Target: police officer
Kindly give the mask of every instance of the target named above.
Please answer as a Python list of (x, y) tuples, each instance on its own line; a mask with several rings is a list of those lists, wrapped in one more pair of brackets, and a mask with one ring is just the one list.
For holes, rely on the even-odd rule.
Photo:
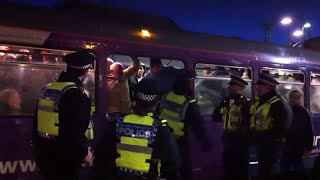
[(192, 130), (201, 143), (204, 151), (209, 151), (211, 144), (208, 137), (207, 130), (204, 125), (204, 121), (200, 113), (198, 104), (197, 104), (196, 100), (192, 98), (192, 81), (194, 76), (189, 72), (181, 72), (177, 74), (176, 79), (173, 90), (168, 93), (163, 95), (160, 107), (160, 118), (167, 120), (168, 124), (172, 131), (177, 137), (177, 141), (182, 158), (183, 162), (183, 170), (182, 168), (183, 179), (192, 179), (192, 169), (189, 150), (190, 134)]
[(91, 68), (96, 56), (84, 50), (65, 55), (64, 60), (67, 64), (67, 71), (60, 74), (58, 80), (45, 87), (39, 99), (37, 108), (33, 139), (34, 145), (34, 156), (38, 167), (46, 179), (78, 179), (80, 166), (83, 161), (88, 164), (92, 163), (92, 155), (90, 149), (87, 145), (88, 138), (91, 139), (93, 134), (90, 119), (91, 103), (83, 88), (83, 82), (87, 77), (89, 68)]
[(160, 120), (153, 117), (152, 113), (157, 108), (160, 96), (157, 92), (153, 90), (153, 81), (149, 79), (143, 79), (136, 87), (134, 113), (132, 114), (120, 116), (110, 120), (110, 123), (106, 131), (105, 136), (98, 144), (95, 151), (94, 169), (95, 175), (95, 179), (155, 179), (162, 177), (169, 180), (180, 179), (179, 172), (181, 163), (177, 145), (173, 135), (170, 131), (165, 120)]
[(249, 115), (250, 103), (242, 94), (245, 88), (248, 83), (239, 77), (234, 75), (230, 75), (231, 81), (227, 84), (229, 84), (229, 96), (223, 98), (222, 100), (215, 109), (213, 113), (213, 121), (222, 121), (223, 123), (224, 131), (222, 141), (223, 139), (223, 151), (224, 173), (224, 179), (248, 179), (248, 139), (249, 125), (250, 113)]
[(250, 122), (250, 128), (252, 131), (254, 140), (254, 144), (256, 147), (258, 159), (259, 175), (261, 179), (270, 179), (272, 176), (273, 167), (277, 162), (279, 160), (281, 147), (283, 140), (285, 134), (287, 129), (290, 125), (292, 114), (290, 107), (276, 92), (276, 86), (280, 84), (274, 79), (269, 76), (264, 74), (260, 74), (257, 83), (257, 91), (258, 95), (255, 99), (254, 103), (251, 105), (250, 110), (251, 117)]

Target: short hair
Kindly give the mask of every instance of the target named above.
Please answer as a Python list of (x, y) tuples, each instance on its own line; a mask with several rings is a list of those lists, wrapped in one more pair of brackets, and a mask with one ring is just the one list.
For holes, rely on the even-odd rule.
[(123, 69), (123, 65), (120, 63), (118, 62), (113, 63), (110, 67), (110, 70), (114, 70), (116, 67), (116, 66), (120, 65)]
[(151, 58), (150, 61), (150, 67), (152, 67), (156, 65), (162, 65), (162, 63), (161, 59), (157, 58)]
[(298, 97), (302, 97), (302, 93), (297, 90), (294, 90), (289, 93), (289, 97), (290, 97), (295, 93), (296, 93), (300, 96)]

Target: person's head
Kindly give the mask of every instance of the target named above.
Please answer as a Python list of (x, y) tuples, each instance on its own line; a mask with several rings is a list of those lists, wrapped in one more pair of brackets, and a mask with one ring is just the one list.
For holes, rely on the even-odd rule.
[(137, 75), (139, 78), (144, 77), (144, 76), (146, 72), (146, 70), (145, 65), (141, 65), (137, 73)]
[(64, 57), (64, 60), (67, 64), (67, 72), (72, 74), (83, 82), (86, 78), (88, 74), (90, 68), (92, 68), (93, 64), (96, 59), (96, 56), (92, 53), (86, 50), (82, 50), (74, 53), (69, 54)]
[(184, 72), (177, 73), (174, 85), (174, 90), (179, 92), (183, 92), (185, 94), (192, 95), (193, 84), (194, 74), (192, 72), (186, 71)]
[(301, 104), (301, 101), (302, 95), (298, 90), (294, 90), (290, 92), (289, 97), (289, 103), (292, 104)]
[(119, 78), (123, 76), (123, 67), (121, 63), (115, 62), (117, 63), (113, 63), (110, 67), (110, 74), (112, 77)]
[(233, 75), (230, 76), (231, 80), (228, 84), (229, 84), (229, 95), (239, 95), (237, 94), (241, 95), (243, 92), (245, 88), (248, 84), (248, 83), (241, 78), (237, 76)]
[(204, 67), (202, 73), (202, 75), (207, 76), (211, 74), (212, 72), (210, 67)]
[(279, 84), (276, 80), (269, 76), (264, 74), (260, 74), (259, 77), (259, 78), (257, 82), (257, 88), (258, 96), (260, 96), (260, 97), (270, 92), (275, 91), (277, 85), (279, 85)]
[(6, 89), (1, 91), (0, 92), (0, 102), (8, 105), (11, 109), (15, 109), (17, 110), (21, 108), (21, 103), (22, 101), (19, 94), (16, 90), (12, 89)]
[(110, 68), (111, 66), (114, 62), (111, 58), (107, 58), (107, 73), (110, 74)]
[(163, 66), (161, 60), (162, 59), (155, 58), (151, 58), (150, 60), (150, 64), (151, 72), (161, 72), (163, 70)]
[(142, 79), (137, 85), (134, 99), (135, 105), (135, 113), (142, 116), (147, 114), (148, 113), (152, 112), (157, 108), (160, 97), (159, 93), (158, 93), (154, 87), (154, 83), (153, 80), (149, 79)]

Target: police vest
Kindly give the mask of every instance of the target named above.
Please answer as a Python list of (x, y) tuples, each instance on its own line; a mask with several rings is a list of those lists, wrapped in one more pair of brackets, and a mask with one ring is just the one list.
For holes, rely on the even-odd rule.
[(171, 91), (163, 97), (160, 106), (160, 118), (163, 119), (167, 120), (168, 124), (169, 127), (173, 129), (173, 132), (175, 135), (182, 136), (184, 135), (184, 122), (186, 110), (189, 104), (193, 102), (195, 102), (195, 100), (191, 100), (187, 98), (183, 95), (178, 95), (176, 94), (172, 91)]
[(116, 146), (117, 151), (120, 156), (116, 160), (116, 166), (122, 171), (133, 173), (138, 175), (147, 174), (150, 169), (150, 161), (151, 163), (153, 149), (151, 148), (155, 139), (157, 131), (158, 126), (158, 122), (149, 116), (141, 116), (134, 114), (126, 115), (123, 120), (118, 122), (117, 127), (117, 135), (121, 141)]
[(272, 125), (274, 118), (272, 117), (271, 116), (269, 112), (270, 112), (271, 105), (275, 103), (276, 102), (281, 100), (279, 97), (275, 96), (262, 105), (258, 107), (259, 103), (259, 98), (257, 97), (255, 98), (255, 102), (250, 108), (251, 119), (250, 122), (250, 128), (254, 130), (261, 131), (270, 129), (272, 126)]
[[(47, 87), (43, 90), (42, 95), (39, 99), (38, 103), (37, 114), (38, 114), (37, 119), (37, 127), (38, 135), (45, 138), (50, 139), (56, 140), (57, 135), (58, 137), (59, 127), (59, 111), (58, 107), (60, 99), (65, 92), (70, 89), (76, 88), (77, 89), (82, 89), (76, 86), (75, 83), (71, 82), (53, 82)], [(85, 131), (85, 136), (89, 139), (93, 139), (93, 122), (90, 120), (88, 128), (86, 132)], [(94, 106), (91, 109), (91, 115), (93, 114), (95, 109)]]
[(229, 107), (222, 107), (220, 110), (221, 115), (222, 113), (222, 118), (224, 126), (224, 129), (227, 130), (233, 131), (238, 130), (241, 126), (242, 120), (242, 116), (241, 109), (242, 105), (240, 103), (239, 105), (234, 103)]

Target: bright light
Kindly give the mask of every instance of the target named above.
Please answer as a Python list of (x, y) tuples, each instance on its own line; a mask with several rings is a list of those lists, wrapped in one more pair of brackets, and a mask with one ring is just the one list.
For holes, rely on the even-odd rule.
[(285, 72), (283, 71), (278, 71), (278, 74), (281, 76), (285, 75)]
[(288, 17), (286, 17), (281, 20), (281, 24), (286, 25), (290, 24), (292, 21), (292, 19)]
[(292, 89), (292, 86), (288, 84), (287, 83), (284, 87), (284, 88), (289, 90)]
[(145, 38), (150, 38), (151, 35), (150, 34), (148, 30), (146, 30), (142, 29), (141, 32), (141, 36)]
[(0, 46), (0, 50), (9, 51), (11, 49), (7, 46)]
[(92, 49), (98, 46), (95, 45), (89, 44), (86, 44), (85, 47), (87, 49)]
[(312, 27), (311, 26), (311, 24), (309, 23), (305, 23), (303, 27), (306, 28)]
[(303, 32), (300, 30), (298, 30), (294, 32), (293, 35), (294, 36), (298, 37), (303, 35)]

